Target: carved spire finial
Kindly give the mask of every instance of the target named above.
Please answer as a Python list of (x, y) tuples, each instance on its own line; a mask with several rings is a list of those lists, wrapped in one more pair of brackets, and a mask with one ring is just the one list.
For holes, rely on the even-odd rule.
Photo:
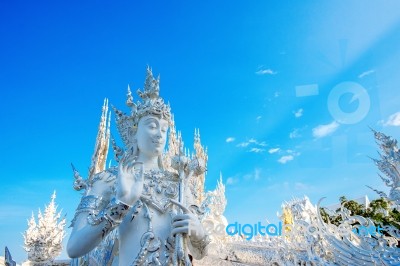
[(110, 121), (106, 119), (110, 119), (110, 115), (108, 112), (108, 99), (105, 97), (104, 102), (102, 109), (102, 113), (101, 117), (97, 136), (95, 146), (94, 152), (92, 156), (91, 166), (90, 166), (88, 179), (90, 179), (93, 175), (105, 169), (105, 164), (108, 152), (109, 142), (110, 128)]
[(134, 103), (133, 104), (133, 99), (132, 92), (131, 92), (129, 84), (128, 83), (127, 92), (127, 96), (126, 105), (129, 107), (133, 107)]

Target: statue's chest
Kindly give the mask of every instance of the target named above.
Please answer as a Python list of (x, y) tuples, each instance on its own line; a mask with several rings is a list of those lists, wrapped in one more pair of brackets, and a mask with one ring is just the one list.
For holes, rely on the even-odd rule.
[(155, 208), (158, 211), (164, 213), (168, 210), (171, 205), (170, 199), (177, 199), (179, 190), (179, 181), (177, 176), (172, 173), (161, 171), (151, 171), (144, 174), (144, 182), (142, 194), (141, 199), (151, 207)]

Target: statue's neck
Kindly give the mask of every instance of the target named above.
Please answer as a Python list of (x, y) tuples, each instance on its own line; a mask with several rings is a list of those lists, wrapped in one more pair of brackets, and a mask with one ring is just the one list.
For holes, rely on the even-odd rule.
[(137, 160), (138, 162), (142, 162), (143, 164), (143, 169), (144, 171), (155, 170), (159, 170), (158, 157), (159, 156), (147, 156), (147, 155), (143, 153), (139, 153)]

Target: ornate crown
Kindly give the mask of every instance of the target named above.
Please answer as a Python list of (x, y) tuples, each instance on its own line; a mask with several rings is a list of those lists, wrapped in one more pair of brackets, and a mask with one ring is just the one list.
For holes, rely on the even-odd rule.
[(132, 143), (131, 135), (136, 132), (138, 123), (141, 118), (147, 115), (155, 115), (167, 120), (170, 125), (171, 121), (171, 113), (169, 104), (165, 104), (163, 99), (159, 95), (159, 87), (160, 77), (154, 79), (151, 68), (147, 67), (147, 73), (143, 92), (138, 89), (137, 93), (142, 100), (134, 103), (131, 91), (128, 84), (128, 89), (126, 105), (131, 108), (131, 115), (128, 115), (119, 110), (114, 107), (113, 108), (116, 114), (116, 122), (118, 130), (126, 147), (131, 147)]

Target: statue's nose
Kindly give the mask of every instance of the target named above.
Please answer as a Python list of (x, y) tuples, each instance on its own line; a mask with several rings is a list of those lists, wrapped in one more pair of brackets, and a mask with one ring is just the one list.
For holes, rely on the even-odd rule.
[(157, 131), (157, 133), (155, 137), (158, 139), (161, 139), (162, 137), (161, 131)]

